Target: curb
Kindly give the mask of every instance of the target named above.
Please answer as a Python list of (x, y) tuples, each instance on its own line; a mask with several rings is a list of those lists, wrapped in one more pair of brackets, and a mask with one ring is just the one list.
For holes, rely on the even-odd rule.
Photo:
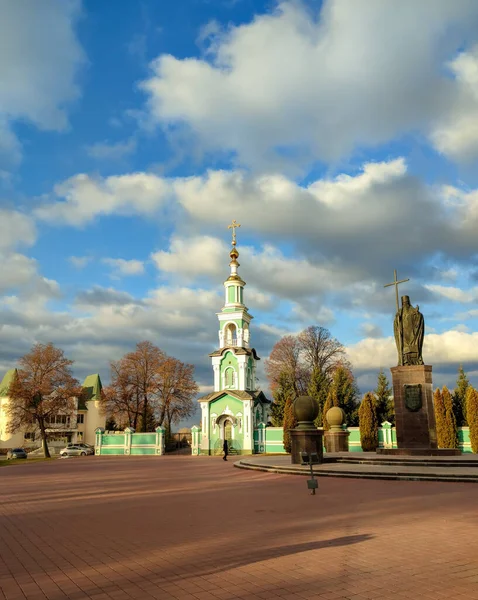
[[(411, 481), (452, 482), (457, 483), (478, 483), (478, 475), (470, 475), (456, 474), (444, 475), (417, 473), (378, 473), (366, 472), (360, 473), (352, 471), (336, 471), (332, 470), (322, 471), (314, 469), (314, 476), (319, 477), (353, 478), (358, 479), (392, 480)], [(248, 470), (252, 470), (280, 474), (310, 476), (310, 471), (289, 467), (271, 466), (249, 463), (243, 460), (234, 463), (234, 467)]]

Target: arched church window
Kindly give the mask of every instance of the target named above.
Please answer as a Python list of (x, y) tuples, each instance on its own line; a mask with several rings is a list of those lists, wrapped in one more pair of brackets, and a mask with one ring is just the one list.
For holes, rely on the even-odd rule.
[(235, 376), (234, 378), (235, 373), (233, 368), (232, 367), (228, 367), (225, 372), (225, 387), (230, 388), (234, 386), (235, 380)]
[(235, 324), (231, 323), (226, 326), (225, 335), (226, 333), (225, 337), (226, 345), (233, 346), (237, 345), (237, 332)]

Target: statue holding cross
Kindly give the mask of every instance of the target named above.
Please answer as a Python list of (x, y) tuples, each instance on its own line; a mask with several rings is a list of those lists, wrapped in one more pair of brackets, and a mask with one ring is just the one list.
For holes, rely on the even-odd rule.
[(397, 310), (394, 322), (394, 333), (398, 354), (398, 366), (419, 365), (423, 365), (422, 351), (424, 335), (424, 317), (419, 311), (419, 307), (413, 307), (410, 303), (409, 296), (402, 296), (402, 308), (399, 307), (398, 298), (398, 285), (410, 280), (406, 279), (399, 281), (397, 279), (397, 273), (394, 269), (394, 281), (383, 287), (395, 286), (396, 296), (396, 306)]

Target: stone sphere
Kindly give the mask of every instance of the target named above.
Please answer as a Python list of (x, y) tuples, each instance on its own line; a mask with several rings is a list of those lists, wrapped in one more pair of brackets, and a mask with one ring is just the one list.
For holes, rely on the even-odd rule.
[(319, 408), (317, 401), (313, 398), (309, 396), (300, 396), (294, 401), (293, 406), (294, 413), (295, 417), (298, 422), (313, 422), (316, 418), (318, 416)]
[(342, 408), (334, 406), (329, 409), (326, 414), (326, 418), (327, 422), (331, 428), (341, 428), (341, 427), (345, 420), (345, 413)]

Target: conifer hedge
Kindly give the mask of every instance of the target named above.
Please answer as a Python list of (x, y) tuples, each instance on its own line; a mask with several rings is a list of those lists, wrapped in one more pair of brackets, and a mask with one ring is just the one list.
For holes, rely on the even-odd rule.
[(376, 404), (376, 398), (372, 392), (368, 392), (363, 398), (358, 411), (359, 417), (360, 439), (362, 448), (364, 452), (377, 450), (378, 444), (378, 422)]
[(284, 448), (289, 454), (291, 451), (291, 438), (289, 430), (295, 428), (297, 422), (294, 415), (293, 408), (293, 400), (292, 395), (289, 395), (286, 401), (284, 410), (283, 433), (283, 442)]
[(434, 404), (436, 424), (437, 436), (437, 442), (439, 448), (445, 448), (444, 444), (446, 443), (446, 413), (441, 390), (437, 388), (434, 394)]
[(466, 412), (469, 429), (469, 435), (473, 454), (474, 453), (478, 453), (478, 391), (471, 386), (469, 386), (466, 395)]
[(453, 408), (453, 398), (450, 392), (445, 385), (442, 389), (442, 394), (443, 404), (445, 411), (445, 427), (443, 441), (444, 444), (442, 448), (458, 448), (457, 428), (456, 419)]
[(337, 405), (334, 401), (334, 397), (336, 399), (335, 388), (331, 387), (327, 395), (327, 398), (323, 407), (322, 418), (322, 422), (324, 431), (329, 431), (330, 427), (326, 419), (326, 414), (329, 409)]

